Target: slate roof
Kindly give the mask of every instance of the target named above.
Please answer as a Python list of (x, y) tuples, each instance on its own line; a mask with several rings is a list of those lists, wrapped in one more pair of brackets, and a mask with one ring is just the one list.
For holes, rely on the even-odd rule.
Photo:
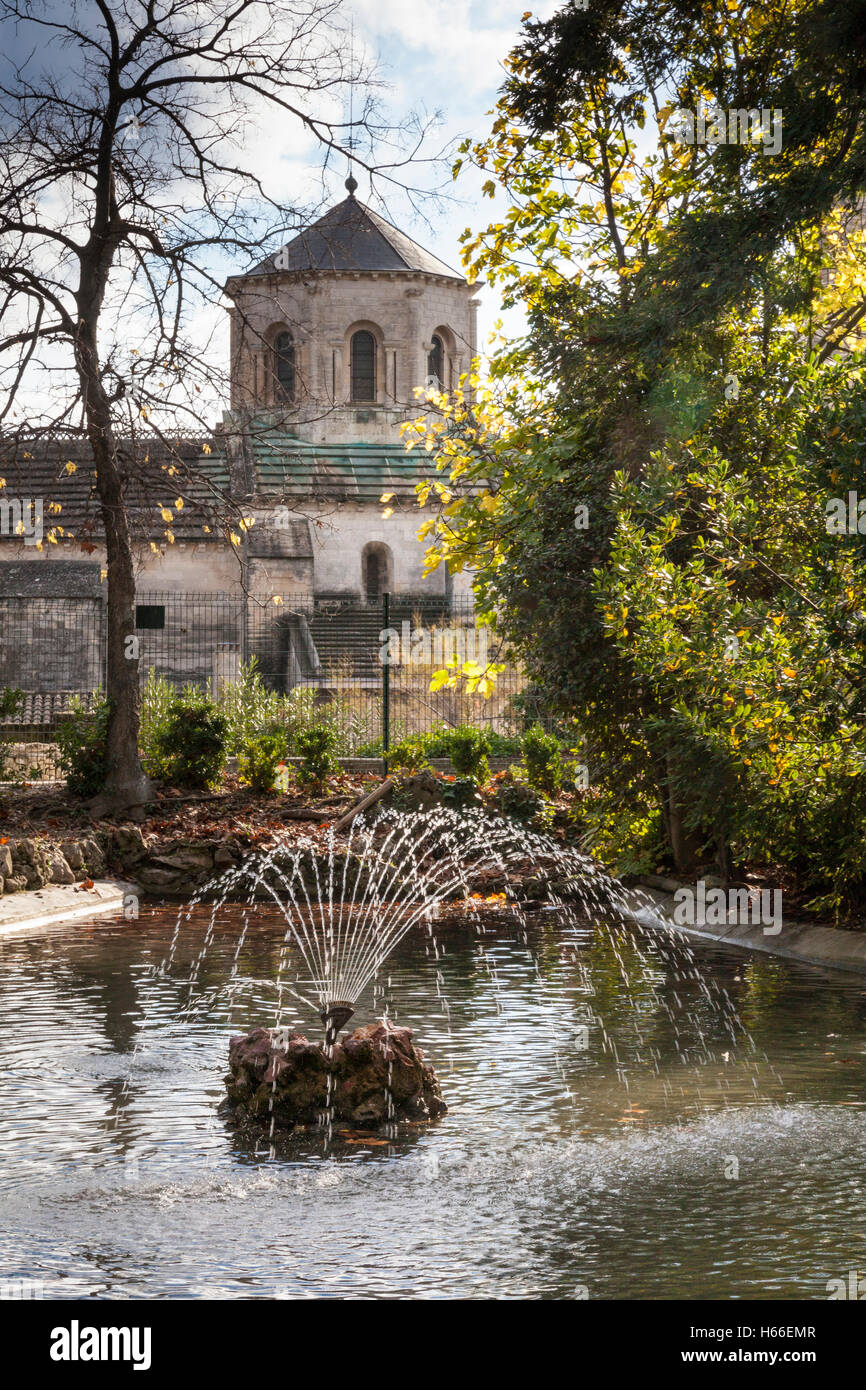
[(465, 283), (465, 277), (350, 195), (297, 235), (282, 248), (284, 255), (279, 266), (275, 262), (276, 253), (258, 264), (249, 274), (254, 275), (272, 274), (284, 269), (293, 272), (331, 271), (336, 272), (411, 272), (441, 276)]
[[(281, 427), (254, 426), (244, 444), (250, 463), (255, 501), (260, 504), (290, 503), (378, 505), (384, 494), (394, 494), (389, 505), (416, 505), (415, 484), (438, 476), (430, 454), (419, 448), (408, 454), (403, 443), (371, 443), (313, 444), (300, 440)], [(129, 479), (128, 490), (133, 537), (164, 541), (167, 526), (178, 541), (215, 542), (220, 540), (220, 497), (209, 494), (206, 478), (228, 493), (229, 473), (225, 438), (215, 433), (210, 455), (203, 455), (201, 440), (180, 441), (176, 452), (205, 477), (191, 482), (172, 477), (163, 484), (160, 472)], [(63, 527), (62, 541), (70, 542), (80, 554), (81, 542), (97, 544), (101, 541), (101, 525), (88, 446), (82, 440), (32, 447), (27, 456), (14, 460), (3, 456), (3, 443), (0, 439), (0, 476), (7, 480), (0, 497), (43, 498), (44, 530), (55, 524)], [(247, 552), (251, 558), (308, 558), (313, 554), (307, 521), (290, 516), (284, 529), (252, 526), (247, 534)], [(25, 584), (50, 584), (60, 563), (67, 577), (58, 595), (90, 597), (89, 580), (72, 578), (72, 561), (46, 562), (44, 551), (32, 568), (42, 577), (38, 580), (25, 561), (12, 566), (2, 561), (4, 542), (18, 546), (20, 537), (0, 535), (0, 565), (7, 573), (4, 584), (18, 583), (22, 596), (33, 595)], [(172, 508), (173, 518), (167, 523), (160, 514), (162, 504)], [(66, 586), (72, 582), (84, 586), (73, 595)], [(60, 502), (60, 513), (49, 512), (49, 502)], [(184, 499), (183, 509), (174, 506), (177, 494)], [(92, 563), (81, 566), (82, 574), (93, 569)], [(71, 474), (65, 467), (70, 461), (77, 465)]]
[[(139, 440), (134, 448), (124, 443), (129, 455), (127, 491), (132, 529), (137, 536), (161, 541), (168, 525), (177, 540), (206, 540), (202, 527), (215, 521), (217, 506), (208, 482), (223, 490), (228, 487), (228, 467), (224, 452), (203, 439), (182, 439), (168, 447), (158, 440)], [(102, 533), (91, 450), (86, 440), (76, 437), (31, 443), (28, 449), (0, 437), (0, 478), (6, 479), (0, 498), (43, 499), (44, 530), (59, 526), (65, 535), (60, 538), (98, 542)], [(172, 478), (162, 468), (180, 464), (180, 472)], [(169, 524), (160, 513), (164, 504), (174, 513)], [(180, 495), (184, 508), (176, 509), (173, 504)], [(59, 504), (59, 513), (48, 510), (51, 502)], [(197, 476), (191, 479), (182, 475), (192, 469)], [(0, 551), (4, 540), (19, 539), (0, 535)], [(213, 450), (209, 455), (202, 452), (205, 444)]]

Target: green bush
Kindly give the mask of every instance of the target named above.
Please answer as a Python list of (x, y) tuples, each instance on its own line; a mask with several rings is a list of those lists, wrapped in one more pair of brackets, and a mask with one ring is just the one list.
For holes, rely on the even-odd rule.
[(389, 767), (404, 770), (420, 770), (430, 765), (431, 760), (437, 758), (450, 759), (458, 774), (478, 777), (482, 781), (489, 777), (488, 757), (512, 757), (520, 752), (520, 743), (516, 737), (504, 735), (488, 729), (481, 730), (469, 725), (461, 725), (454, 728), (440, 725), (426, 733), (410, 735), (393, 745), (389, 753)]
[(444, 787), (442, 795), (442, 804), (455, 809), (462, 809), (470, 805), (481, 808), (483, 804), (478, 781), (473, 777), (458, 777), (452, 782), (448, 782)]
[(543, 794), (511, 770), (498, 785), (495, 800), (496, 809), (501, 816), (538, 828), (546, 828), (552, 822), (553, 807)]
[(139, 740), (140, 751), (146, 772), (157, 779), (167, 777), (167, 770), (162, 764), (157, 753), (157, 745), (169, 721), (172, 708), (178, 697), (177, 689), (153, 668), (149, 668), (142, 694)]
[(490, 772), (488, 759), (489, 741), (486, 732), (464, 725), (452, 731), (449, 741), (449, 755), (456, 774), (462, 778), (473, 778), (480, 783), (489, 780)]
[(528, 783), (547, 797), (555, 796), (562, 784), (563, 775), (562, 754), (559, 742), (554, 735), (546, 733), (540, 725), (536, 724), (527, 730), (521, 737), (521, 750), (526, 768)]
[(187, 688), (180, 697), (176, 697), (156, 731), (153, 740), (153, 761), (163, 778), (175, 786), (194, 789), (207, 787), (216, 781), (225, 764), (227, 720), (211, 699), (195, 688)]
[(58, 748), (60, 769), (64, 773), (68, 789), (73, 796), (88, 798), (96, 795), (104, 785), (108, 769), (107, 746), (108, 702), (98, 694), (88, 709), (78, 697), (71, 697), (68, 713), (58, 725), (55, 737)]
[[(2, 688), (0, 692), (0, 718), (5, 718), (14, 714), (23, 697), (23, 691), (11, 688)], [(5, 739), (2, 729), (0, 729), (0, 780), (5, 780), (7, 769), (7, 753), (4, 745)]]
[(277, 733), (265, 733), (249, 739), (238, 757), (238, 771), (241, 782), (249, 786), (255, 794), (268, 794), (274, 790), (278, 769), (285, 759), (285, 737)]
[(322, 787), (328, 776), (340, 770), (336, 756), (338, 737), (336, 731), (330, 724), (319, 724), (298, 732), (295, 739), (295, 746), (302, 762), (298, 770), (298, 779), (302, 784)]

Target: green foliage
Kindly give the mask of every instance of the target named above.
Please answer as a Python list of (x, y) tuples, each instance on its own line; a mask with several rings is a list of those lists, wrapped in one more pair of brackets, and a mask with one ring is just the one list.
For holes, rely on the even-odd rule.
[(305, 785), (320, 787), (324, 784), (329, 776), (340, 770), (336, 754), (338, 743), (337, 734), (333, 727), (327, 724), (317, 724), (298, 732), (295, 739), (295, 747), (302, 760), (298, 773), (298, 780)]
[(537, 828), (547, 828), (552, 821), (553, 807), (541, 791), (524, 779), (516, 769), (511, 769), (497, 785), (495, 800), (495, 808), (500, 815)]
[(58, 747), (58, 759), (60, 770), (64, 773), (68, 789), (73, 796), (84, 798), (93, 797), (103, 788), (108, 770), (107, 753), (107, 730), (109, 706), (105, 699), (98, 694), (88, 708), (78, 697), (72, 697), (69, 704), (69, 713), (59, 722), (55, 736)]
[(474, 776), (464, 776), (445, 782), (442, 792), (442, 804), (458, 810), (470, 807), (482, 808), (483, 804), (478, 781)]
[(238, 757), (238, 769), (240, 781), (249, 786), (256, 794), (269, 794), (274, 790), (279, 768), (285, 761), (285, 738), (280, 734), (259, 734), (249, 739)]
[(388, 756), (389, 766), (397, 770), (419, 770), (430, 766), (432, 759), (449, 759), (459, 775), (473, 776), (484, 782), (489, 778), (489, 757), (511, 757), (519, 753), (519, 739), (513, 736), (504, 735), (490, 729), (481, 730), (469, 725), (461, 725), (454, 728), (440, 724), (426, 733), (410, 735), (392, 745)]
[(490, 774), (488, 756), (490, 745), (486, 732), (469, 726), (462, 726), (452, 732), (449, 742), (449, 755), (456, 774), (463, 778), (472, 778), (479, 782), (488, 781)]
[[(23, 698), (23, 692), (9, 687), (5, 687), (0, 690), (0, 718), (6, 718), (14, 715)], [(5, 740), (4, 730), (0, 729), (0, 780), (5, 780), (8, 756), (4, 746)]]
[(153, 734), (152, 764), (162, 777), (174, 786), (195, 789), (208, 787), (216, 781), (225, 764), (227, 720), (211, 699), (191, 686), (174, 700)]
[(218, 703), (226, 722), (226, 749), (228, 754), (240, 756), (253, 739), (272, 730), (279, 724), (289, 735), (293, 717), (302, 724), (307, 721), (314, 691), (304, 690), (286, 695), (267, 689), (259, 671), (257, 658), (252, 657), (249, 662), (241, 664), (237, 681), (224, 686)]
[(562, 753), (559, 742), (555, 736), (546, 732), (540, 725), (534, 725), (521, 736), (521, 749), (527, 772), (527, 779), (530, 785), (548, 797), (554, 797), (561, 788), (563, 777)]
[(159, 780), (168, 775), (157, 752), (157, 745), (164, 746), (164, 736), (178, 692), (172, 684), (152, 668), (148, 669), (142, 694), (139, 743), (143, 766), (147, 774)]
[[(464, 236), (466, 267), (528, 310), (527, 337), (494, 345), (489, 378), (437, 399), (406, 435), (432, 452), (440, 478), (419, 487), (419, 502), (440, 512), (424, 522), (430, 568), (473, 569), (476, 596), (528, 673), (536, 709), (578, 731), (595, 793), (580, 806), (595, 851), (622, 866), (784, 860), (825, 907), (855, 902), (866, 879), (866, 806), (862, 749), (866, 709), (866, 538), (824, 525), (827, 499), (866, 495), (862, 442), (866, 434), (866, 236), (844, 210), (841, 191), (866, 186), (866, 138), (847, 139), (859, 79), (847, 55), (838, 62), (825, 42), (831, 20), (846, 32), (845, 7), (831, 2), (804, 23), (797, 7), (780, 38), (781, 0), (743, 18), (737, 10), (648, 0), (638, 5), (562, 9), (546, 22), (526, 21), (488, 137), (463, 146), (461, 160), (485, 172), (484, 192), (501, 200), (495, 219)], [(721, 108), (738, 108), (745, 71), (764, 73), (762, 105), (783, 109), (786, 141), (778, 158), (751, 144), (681, 145), (665, 130), (669, 111), (711, 93)], [(817, 100), (830, 63), (834, 97)]]

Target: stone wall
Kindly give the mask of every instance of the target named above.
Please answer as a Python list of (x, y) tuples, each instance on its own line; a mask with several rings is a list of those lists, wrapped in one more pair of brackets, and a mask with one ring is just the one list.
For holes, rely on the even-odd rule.
[[(294, 416), (299, 436), (314, 443), (335, 443), (349, 440), (396, 442), (398, 424), (418, 409), (413, 390), (426, 382), (428, 351), (433, 334), (438, 332), (445, 345), (445, 388), (456, 387), (460, 374), (468, 370), (477, 350), (473, 290), (465, 281), (414, 272), (331, 272), (316, 275), (276, 274), (245, 281), (236, 294), (237, 308), (232, 311), (232, 409), (254, 409), (276, 404), (272, 364), (273, 344), (279, 331), (290, 330), (295, 341), (297, 412)], [(351, 404), (349, 345), (353, 332), (368, 328), (376, 340), (376, 402)]]

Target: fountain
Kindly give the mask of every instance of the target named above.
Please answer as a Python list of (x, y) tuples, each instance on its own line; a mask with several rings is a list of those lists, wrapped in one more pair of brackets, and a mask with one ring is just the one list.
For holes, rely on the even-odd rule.
[[(421, 813), (382, 809), (370, 823), (358, 817), (341, 843), (332, 827), (322, 836), (282, 842), (229, 871), (202, 891), (178, 921), (178, 928), (201, 896), (213, 895), (211, 918), (190, 975), (190, 997), (226, 900), (273, 901), (285, 920), (286, 930), (273, 984), (277, 996), (275, 1025), (231, 1038), (227, 1095), (240, 1123), (266, 1122), (270, 1130), (343, 1120), (370, 1124), (408, 1118), (432, 1118), (446, 1110), (438, 1080), (407, 1028), (396, 1028), (386, 1017), (340, 1038), (365, 991), (407, 932), (419, 925), (434, 940), (434, 926), (449, 903), (467, 902), (478, 885), (505, 887), (498, 900), (517, 903), (522, 889), (516, 866), (531, 864), (534, 886), (542, 869), (550, 887), (576, 899), (584, 911), (609, 912), (616, 907), (616, 886), (594, 861), (511, 822), (468, 811), (440, 807)], [(281, 1019), (286, 993), (318, 1016), (325, 1030), (321, 1042), (312, 1044), (302, 1032), (288, 1030)], [(239, 985), (240, 938), (229, 985)], [(164, 968), (170, 971), (178, 932)]]

